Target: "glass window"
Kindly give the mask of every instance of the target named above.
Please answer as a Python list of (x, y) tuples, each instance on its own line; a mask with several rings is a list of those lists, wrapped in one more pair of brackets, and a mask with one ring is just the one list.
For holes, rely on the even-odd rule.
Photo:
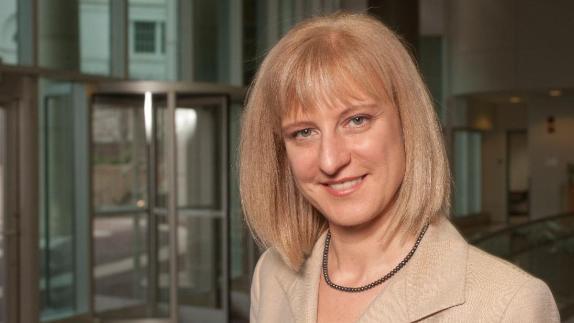
[(110, 71), (111, 60), (110, 31), (110, 0), (82, 0), (78, 1), (72, 0), (45, 0), (38, 2), (38, 23), (37, 27), (38, 37), (38, 56), (39, 64), (43, 67), (83, 72), (87, 73), (108, 75)]
[[(226, 142), (225, 101), (218, 98), (199, 98), (179, 94), (175, 110), (177, 195), (178, 221), (179, 282), (178, 289), (179, 301), (182, 311), (201, 322), (214, 321), (224, 321), (224, 285), (226, 280), (224, 266), (224, 214), (226, 202), (226, 165), (227, 153)], [(158, 157), (156, 175), (158, 188), (156, 200), (160, 208), (165, 206), (170, 193), (167, 181), (167, 132), (169, 127), (166, 107), (160, 105), (157, 111), (157, 149)], [(160, 285), (162, 301), (167, 294), (167, 285)]]
[(143, 98), (129, 98), (109, 102), (102, 100), (97, 101), (93, 110), (93, 121), (92, 128), (93, 146), (92, 150), (94, 179), (93, 184), (93, 202), (97, 211), (121, 208), (142, 208), (147, 205), (147, 169), (145, 132), (143, 119), (144, 115), (142, 107)]
[(418, 52), (420, 68), (431, 95), (438, 115), (443, 120), (443, 113), (442, 109), (443, 103), (442, 95), (443, 89), (443, 38), (442, 36), (426, 35), (421, 35), (419, 38), (419, 48)]
[(482, 135), (480, 131), (466, 130), (454, 130), (454, 166), (455, 188), (455, 216), (464, 216), (481, 213), (481, 191), (482, 185), (481, 181)]
[[(164, 304), (159, 304), (158, 293), (162, 292), (156, 287), (164, 286), (169, 278), (169, 272), (158, 271), (157, 267), (169, 269), (169, 248), (167, 226), (149, 214), (154, 201), (149, 199), (148, 190), (153, 189), (149, 180), (149, 168), (154, 165), (149, 160), (148, 122), (147, 95), (103, 95), (95, 97), (92, 107), (92, 157), (91, 166), (93, 182), (92, 191), (92, 201), (94, 208), (92, 233), (93, 243), (93, 255), (94, 309), (98, 317), (107, 318), (136, 318), (166, 316)], [(157, 96), (150, 100), (150, 108), (160, 100), (165, 101), (165, 97)]]
[(38, 24), (37, 28), (38, 34), (38, 38), (39, 64), (44, 67), (71, 70), (79, 70), (79, 30), (78, 21), (79, 7), (78, 2), (68, 0), (62, 1), (48, 0), (38, 2)]
[(93, 242), (94, 256), (93, 260), (94, 270), (94, 309), (98, 313), (115, 309), (127, 308), (145, 303), (148, 292), (147, 259), (147, 246), (149, 242), (147, 238), (148, 224), (146, 213), (131, 213), (118, 211), (96, 214), (93, 223)]
[(40, 232), (39, 246), (40, 250), (40, 294), (41, 318), (45, 320), (62, 318), (84, 313), (88, 310), (88, 266), (89, 252), (87, 240), (89, 229), (87, 177), (87, 147), (85, 143), (87, 139), (87, 108), (80, 98), (85, 95), (81, 86), (69, 83), (45, 81), (40, 82), (41, 100), (40, 118), (42, 127), (41, 138), (41, 159), (42, 181)]
[(152, 53), (152, 54), (156, 52), (156, 25), (160, 25), (154, 22), (140, 21), (136, 21), (134, 24), (135, 35), (134, 40), (134, 52), (139, 53)]
[(41, 243), (44, 259), (42, 271), (41, 287), (43, 316), (57, 315), (75, 310), (75, 293), (73, 284), (76, 273), (73, 260), (74, 256), (75, 237), (73, 231), (74, 199), (74, 188), (73, 178), (67, 175), (68, 171), (73, 168), (73, 133), (71, 115), (71, 107), (66, 98), (61, 96), (46, 97), (46, 137), (44, 142), (47, 153), (44, 160), (45, 174), (45, 215)]
[(86, 73), (107, 75), (110, 74), (111, 55), (110, 26), (110, 0), (80, 0), (79, 8), (80, 42), (80, 55), (81, 71)]
[(18, 61), (18, 33), (17, 4), (17, 0), (2, 0), (0, 3), (0, 63), (16, 64)]
[(129, 77), (135, 79), (164, 80), (177, 80), (177, 74), (177, 1), (173, 0), (159, 0), (151, 1), (129, 0), (129, 23), (128, 27), (129, 47)]

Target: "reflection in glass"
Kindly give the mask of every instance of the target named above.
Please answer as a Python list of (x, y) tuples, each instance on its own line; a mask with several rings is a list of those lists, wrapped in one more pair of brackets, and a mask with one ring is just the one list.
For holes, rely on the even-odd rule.
[(146, 234), (148, 228), (146, 214), (142, 213), (129, 214), (123, 213), (108, 213), (95, 217), (93, 222), (94, 260), (94, 305), (97, 312), (141, 304), (146, 301), (148, 285), (147, 280), (147, 238)]
[[(198, 307), (218, 309), (222, 308), (222, 293), (221, 286), (222, 272), (221, 219), (213, 217), (206, 217), (185, 215), (180, 212), (178, 219), (178, 296), (183, 320), (192, 318), (199, 314), (193, 311)], [(161, 215), (158, 219), (159, 246), (158, 255), (160, 310), (164, 313), (168, 312), (169, 288), (169, 231), (167, 217)]]
[(80, 58), (81, 71), (85, 73), (95, 74), (110, 75), (110, 69), (110, 0), (79, 0)]
[(129, 12), (128, 32), (129, 42), (129, 72), (130, 78), (139, 79), (170, 80), (177, 80), (176, 70), (177, 52), (176, 54), (177, 43), (176, 39), (177, 21), (177, 1), (169, 0), (141, 1), (139, 0), (128, 0)]
[(79, 48), (80, 44), (79, 37), (79, 27), (78, 23), (79, 15), (79, 5), (77, 0), (44, 0), (37, 2), (38, 18), (37, 32), (38, 36), (38, 57), (40, 66), (45, 67), (76, 71), (79, 69)]
[(75, 311), (77, 295), (75, 291), (76, 269), (75, 265), (76, 239), (74, 232), (74, 221), (75, 213), (74, 205), (75, 193), (74, 176), (70, 176), (70, 170), (74, 170), (74, 136), (72, 110), (69, 97), (65, 95), (45, 96), (45, 138), (44, 145), (45, 157), (44, 163), (45, 172), (44, 215), (41, 219), (41, 234), (40, 245), (43, 257), (41, 264), (40, 290), (41, 298), (42, 317), (58, 316)]
[(40, 66), (96, 74), (109, 75), (111, 62), (110, 15), (110, 0), (100, 0), (96, 1), (90, 0), (43, 0), (38, 2), (38, 24), (37, 28), (38, 38), (38, 57)]
[(119, 101), (112, 104), (105, 101), (97, 101), (94, 105), (92, 124), (93, 160), (93, 203), (98, 210), (116, 207), (144, 207), (147, 203), (147, 167), (143, 104), (143, 97), (129, 101), (130, 100)]
[(176, 179), (177, 177), (178, 207), (207, 208), (219, 208), (219, 179), (220, 175), (219, 158), (219, 140), (220, 136), (219, 109), (209, 106), (196, 108), (176, 108), (177, 170)]
[(572, 268), (574, 268), (574, 259), (572, 255), (574, 251), (574, 213), (567, 213), (505, 228), (497, 232), (484, 233), (476, 238), (469, 240), (477, 247), (509, 261), (547, 283), (555, 298), (562, 317), (569, 317), (574, 303), (574, 280), (572, 280)]
[[(201, 102), (193, 99), (179, 98), (175, 112), (176, 148), (177, 168), (176, 173), (178, 220), (178, 297), (183, 323), (195, 318), (199, 321), (224, 319), (223, 309), (224, 291), (223, 253), (224, 247), (223, 225), (224, 217), (223, 204), (221, 200), (226, 188), (222, 187), (222, 178), (227, 172), (221, 168), (225, 152), (222, 148), (224, 128), (223, 107), (220, 100)], [(167, 120), (167, 108), (161, 104), (156, 111), (158, 128), (156, 158), (157, 162), (156, 179), (158, 185), (157, 200), (159, 208), (165, 208), (168, 195), (166, 160), (167, 160), (166, 141), (168, 127)], [(162, 300), (166, 300), (168, 289), (167, 279), (161, 278), (167, 275), (169, 267), (163, 262), (160, 266), (160, 285)], [(167, 241), (167, 219), (163, 218), (160, 227), (160, 241)]]
[(454, 132), (454, 159), (455, 197), (455, 214), (458, 216), (463, 216), (480, 213), (481, 209), (481, 153), (482, 137), (480, 132), (476, 131), (458, 130)]
[[(158, 293), (158, 306), (157, 308), (160, 315), (165, 316), (169, 316), (170, 288), (170, 269), (169, 254), (170, 250), (169, 235), (169, 225), (167, 216), (157, 216), (158, 247), (156, 251), (157, 259), (158, 277), (157, 275), (158, 283), (157, 289)], [(181, 244), (179, 244), (179, 251), (181, 254)], [(181, 239), (182, 233), (177, 237)]]
[(143, 95), (113, 99), (96, 99), (93, 105), (92, 124), (92, 160), (93, 184), (92, 197), (96, 214), (93, 223), (94, 252), (93, 257), (94, 300), (95, 310), (99, 312), (144, 304), (146, 300), (147, 276), (147, 218), (145, 213), (136, 212), (147, 205), (147, 167), (143, 104)]
[[(177, 204), (179, 208), (197, 208), (202, 209), (219, 208), (221, 191), (220, 182), (221, 171), (219, 166), (221, 145), (219, 143), (221, 137), (220, 110), (213, 106), (197, 106), (197, 107), (176, 108), (177, 180), (177, 187), (178, 191)], [(158, 183), (158, 205), (164, 207), (167, 195), (167, 178), (164, 171), (165, 167), (165, 153), (166, 109), (158, 109), (158, 173), (156, 174)]]
[(180, 303), (184, 310), (186, 306), (197, 306), (211, 308), (222, 308), (222, 292), (221, 287), (222, 271), (221, 244), (222, 240), (221, 231), (221, 219), (209, 217), (180, 216), (178, 227), (180, 255), (182, 255), (179, 260), (179, 281), (178, 292)]
[[(92, 106), (92, 156), (94, 219), (93, 231), (94, 245), (94, 280), (95, 310), (99, 316), (106, 318), (136, 318), (165, 317), (168, 313), (168, 304), (162, 304), (155, 291), (162, 291), (157, 287), (167, 283), (160, 270), (165, 266), (169, 269), (169, 253), (168, 244), (162, 245), (162, 224), (156, 224), (154, 220), (158, 216), (149, 214), (153, 201), (148, 200), (148, 190), (153, 183), (149, 181), (149, 169), (151, 162), (148, 157), (151, 132), (153, 128), (153, 106), (165, 101), (165, 96), (152, 94), (148, 92), (143, 95), (97, 96)], [(160, 273), (156, 272), (156, 265)]]
[(17, 0), (2, 0), (0, 3), (0, 63), (16, 64), (18, 61), (18, 23)]

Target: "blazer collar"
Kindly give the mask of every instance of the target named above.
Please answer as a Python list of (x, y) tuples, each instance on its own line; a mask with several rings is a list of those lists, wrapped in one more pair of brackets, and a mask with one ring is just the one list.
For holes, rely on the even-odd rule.
[[(387, 317), (389, 309), (401, 308), (403, 312), (401, 316), (412, 322), (454, 306), (465, 303), (466, 266), (468, 250), (468, 244), (450, 222), (445, 218), (430, 225), (417, 250), (405, 268), (392, 278), (383, 290), (368, 307), (360, 321), (367, 316), (377, 318)], [(317, 241), (311, 254), (298, 273), (287, 271), (280, 273), (276, 276), (284, 290), (289, 300), (294, 318), (296, 322), (316, 322), (318, 291), (319, 280), (321, 276), (321, 264), (323, 245), (326, 233), (324, 233)]]
[(409, 310), (408, 315), (410, 321), (415, 321), (427, 316), (451, 307), (465, 303), (466, 270), (467, 266), (468, 244), (453, 225), (446, 219), (442, 219), (435, 225), (431, 225), (426, 243), (421, 243), (418, 257), (413, 257), (413, 263), (407, 268), (406, 283), (406, 296)]
[(291, 275), (281, 275), (277, 276), (287, 295), (291, 308), (295, 322), (316, 322), (317, 316), (317, 305), (319, 280), (321, 276), (321, 263), (324, 242), (326, 237), (325, 231), (316, 242), (310, 255), (307, 259), (298, 273), (291, 272)]

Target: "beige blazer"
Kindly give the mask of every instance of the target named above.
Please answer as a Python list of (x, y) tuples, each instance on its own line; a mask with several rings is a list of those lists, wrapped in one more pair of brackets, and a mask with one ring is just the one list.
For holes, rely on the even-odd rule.
[[(430, 226), (414, 256), (404, 268), (390, 280), (361, 316), (360, 322), (560, 322), (558, 310), (550, 290), (545, 283), (507, 262), (469, 245), (448, 220), (443, 220)], [(315, 245), (312, 253), (298, 274), (289, 269), (275, 250), (269, 249), (262, 255), (255, 269), (251, 291), (251, 322), (316, 322), (318, 290), (324, 234)]]

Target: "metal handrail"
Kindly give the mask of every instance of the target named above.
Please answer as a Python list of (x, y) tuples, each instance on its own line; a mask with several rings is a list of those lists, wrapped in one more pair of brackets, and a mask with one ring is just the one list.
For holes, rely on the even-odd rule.
[[(571, 247), (564, 249), (555, 247), (562, 246), (565, 241), (569, 246), (574, 236), (574, 221), (574, 212), (567, 212), (519, 224), (501, 228), (474, 239), (468, 239), (472, 244), (516, 264), (532, 274), (546, 281), (553, 291), (562, 319), (568, 319), (574, 317), (574, 300), (571, 288), (563, 284), (572, 282), (563, 278), (570, 275), (569, 271), (563, 267), (554, 267), (540, 271), (538, 266), (532, 266), (533, 261), (539, 264), (547, 254), (537, 252), (546, 249), (557, 257), (571, 257)], [(496, 239), (509, 237), (509, 240), (503, 239), (501, 246)], [(515, 244), (511, 242), (515, 239), (520, 240)], [(541, 225), (540, 231), (534, 226)], [(556, 227), (549, 225), (556, 223)], [(525, 262), (520, 260), (530, 260)], [(503, 243), (507, 241), (511, 243)], [(495, 248), (498, 246), (503, 248)]]
[(520, 229), (538, 224), (544, 222), (549, 222), (561, 219), (570, 217), (574, 217), (574, 212), (566, 212), (568, 213), (563, 213), (551, 216), (541, 218), (533, 220), (527, 222), (514, 225), (507, 226), (493, 231), (473, 239), (470, 239), (470, 243), (474, 245), (479, 244), (494, 237)]

